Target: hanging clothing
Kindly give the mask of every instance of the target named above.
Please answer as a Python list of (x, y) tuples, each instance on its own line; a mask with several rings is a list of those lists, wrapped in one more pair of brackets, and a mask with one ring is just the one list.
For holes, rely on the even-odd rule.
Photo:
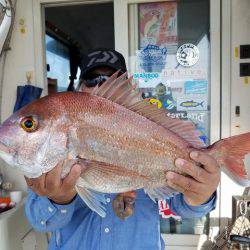
[(41, 94), (43, 89), (35, 86), (30, 85), (26, 85), (24, 86), (18, 86), (17, 89), (17, 95), (16, 102), (14, 108), (14, 112), (15, 112), (24, 106), (33, 101), (40, 98)]

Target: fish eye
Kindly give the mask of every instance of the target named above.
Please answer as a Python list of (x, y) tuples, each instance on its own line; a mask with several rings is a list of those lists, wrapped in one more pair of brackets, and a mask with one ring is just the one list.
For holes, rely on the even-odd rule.
[(24, 117), (21, 121), (21, 127), (27, 132), (34, 132), (38, 127), (38, 123), (37, 119), (31, 116), (27, 116), (29, 117)]

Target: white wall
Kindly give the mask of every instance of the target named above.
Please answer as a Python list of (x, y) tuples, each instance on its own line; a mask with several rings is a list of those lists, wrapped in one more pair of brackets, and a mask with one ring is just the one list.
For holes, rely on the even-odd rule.
[[(249, 100), (250, 96), (250, 77), (248, 85), (244, 83), (244, 78), (239, 77), (239, 62), (250, 62), (250, 59), (241, 60), (235, 56), (235, 48), (239, 48), (240, 45), (246, 44), (250, 44), (250, 31), (249, 27), (250, 23), (250, 0), (225, 0), (229, 5), (231, 1), (231, 14), (228, 19), (224, 24), (223, 30), (227, 33), (222, 48), (226, 47), (227, 42), (229, 46), (229, 51), (224, 50), (224, 57), (226, 60), (222, 66), (224, 78), (222, 78), (228, 82), (222, 84), (228, 84), (230, 93), (230, 98), (226, 101), (231, 101), (231, 105), (229, 102), (223, 103), (224, 107), (223, 111), (230, 111), (229, 121), (230, 121), (229, 127), (225, 126), (221, 128), (227, 131), (222, 131), (222, 135), (226, 136), (231, 135), (236, 135), (250, 131), (250, 104)], [(232, 195), (240, 195), (243, 193), (244, 189), (230, 180), (225, 174), (222, 175), (221, 196), (221, 217), (231, 217), (232, 211)], [(239, 105), (241, 110), (241, 114), (238, 118), (235, 114), (235, 106)], [(221, 95), (227, 94), (225, 91)], [(226, 13), (222, 13), (222, 15), (227, 15)]]
[[(2, 121), (12, 114), (15, 102), (16, 96), (16, 89), (17, 85), (21, 85), (25, 84), (26, 80), (26, 72), (29, 71), (33, 72), (32, 82), (35, 82), (34, 67), (34, 54), (33, 19), (32, 4), (32, 0), (23, 0), (17, 1), (15, 22), (10, 45), (11, 49), (7, 54), (6, 63), (4, 71), (4, 76), (2, 94), (2, 98), (1, 102), (2, 108), (1, 119)], [(0, 163), (1, 169), (6, 179), (14, 182), (16, 189), (20, 189), (24, 190), (26, 187), (22, 174), (18, 173), (14, 169), (6, 168), (6, 165), (1, 161)], [(23, 34), (20, 30), (21, 26), (19, 23), (20, 19), (24, 19), (25, 23), (25, 33)]]
[[(249, 132), (250, 128), (250, 104), (249, 100), (250, 96), (250, 77), (248, 77), (248, 84), (244, 83), (244, 78), (239, 76), (239, 63), (249, 62), (250, 64), (250, 59), (241, 59), (235, 56), (235, 48), (239, 48), (240, 45), (250, 44), (250, 0), (232, 0), (232, 26), (231, 31), (232, 43), (231, 47), (232, 51), (232, 57), (231, 61), (232, 69), (231, 73), (232, 81), (232, 86), (231, 90), (232, 96), (232, 104), (231, 102), (232, 112), (231, 117), (232, 121), (232, 125), (231, 130), (233, 135), (241, 133)], [(238, 117), (235, 116), (235, 106), (239, 104), (241, 111), (241, 115)], [(239, 125), (239, 127), (236, 126)]]

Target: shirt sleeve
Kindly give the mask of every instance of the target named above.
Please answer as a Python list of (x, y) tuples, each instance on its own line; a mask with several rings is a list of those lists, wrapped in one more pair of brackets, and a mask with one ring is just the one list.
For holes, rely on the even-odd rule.
[(63, 227), (68, 224), (71, 219), (76, 207), (79, 198), (78, 194), (76, 197), (70, 204), (64, 205), (55, 204), (46, 197), (44, 196), (39, 196), (30, 189), (28, 189), (28, 196), (25, 205), (25, 210), (26, 216), (31, 225), (37, 230), (43, 232), (49, 232), (57, 230)]
[(217, 196), (217, 192), (215, 192), (207, 202), (201, 205), (197, 206), (192, 206), (187, 203), (184, 198), (183, 194), (180, 193), (168, 199), (168, 202), (171, 210), (175, 213), (183, 218), (186, 218), (201, 217), (205, 215), (214, 209), (215, 209), (216, 205)]

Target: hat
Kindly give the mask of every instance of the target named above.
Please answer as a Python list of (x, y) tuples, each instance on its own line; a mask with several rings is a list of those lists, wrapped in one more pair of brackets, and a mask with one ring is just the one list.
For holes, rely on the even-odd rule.
[(125, 59), (124, 59), (123, 55), (115, 50), (111, 49), (96, 49), (83, 57), (81, 67), (81, 74), (80, 78), (83, 79), (86, 74), (91, 70), (100, 66), (107, 66), (112, 68), (116, 71), (120, 70), (122, 72), (120, 73), (125, 73), (127, 71)]

